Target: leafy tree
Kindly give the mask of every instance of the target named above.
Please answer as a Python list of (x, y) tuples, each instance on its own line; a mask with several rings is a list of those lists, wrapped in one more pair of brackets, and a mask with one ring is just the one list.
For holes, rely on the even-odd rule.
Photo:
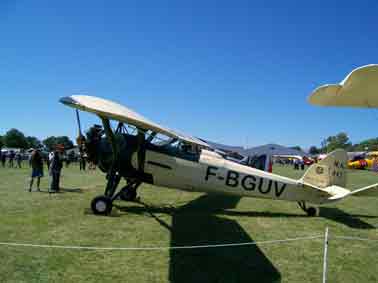
[(309, 150), (309, 153), (312, 155), (316, 155), (320, 153), (320, 149), (319, 149), (315, 146), (311, 146)]
[(356, 151), (366, 151), (364, 150), (373, 151), (378, 151), (378, 138), (374, 138), (366, 140), (365, 140), (358, 144), (356, 144), (353, 146), (353, 150)]
[(321, 144), (320, 153), (324, 153), (323, 154), (327, 152), (327, 139), (323, 139), (325, 140), (322, 140)]
[(56, 137), (54, 136), (50, 136), (52, 137), (49, 137), (44, 140), (43, 139), (43, 144), (44, 144), (48, 151), (50, 151), (54, 150), (56, 145), (57, 145)]
[(3, 140), (3, 136), (0, 136), (0, 150), (4, 145)]
[(66, 150), (68, 149), (72, 149), (74, 147), (74, 143), (70, 140), (70, 138), (66, 136), (59, 136), (61, 137), (57, 137), (57, 143), (59, 144), (63, 144)]
[(28, 143), (28, 147), (31, 148), (40, 148), (42, 144), (41, 143), (39, 139), (35, 137), (31, 136), (27, 136), (29, 137), (26, 137), (26, 139)]
[(51, 151), (55, 149), (56, 145), (60, 144), (64, 145), (65, 149), (72, 149), (74, 146), (73, 142), (66, 136), (60, 136), (58, 137), (53, 136), (46, 138), (43, 142), (43, 143), (49, 151)]
[(14, 148), (20, 148), (25, 149), (28, 147), (28, 143), (24, 134), (18, 130), (16, 129), (11, 129), (5, 134), (4, 139), (4, 143), (7, 147)]
[(322, 144), (325, 148), (327, 152), (330, 152), (336, 149), (340, 148), (345, 149), (347, 150), (352, 148), (352, 144), (349, 140), (349, 138), (347, 134), (343, 132), (341, 132), (335, 136), (331, 136), (326, 139)]

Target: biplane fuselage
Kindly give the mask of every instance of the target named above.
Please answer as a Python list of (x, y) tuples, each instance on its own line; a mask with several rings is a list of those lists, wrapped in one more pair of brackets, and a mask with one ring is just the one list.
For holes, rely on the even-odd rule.
[[(195, 192), (216, 193), (235, 195), (245, 197), (267, 198), (281, 200), (296, 201), (309, 200), (308, 190), (303, 190), (304, 184), (295, 180), (266, 172), (230, 161), (215, 152), (203, 149), (199, 154), (198, 158), (182, 158), (171, 156), (151, 150), (146, 150), (145, 173), (153, 175), (153, 184), (159, 186)], [(313, 195), (311, 195), (311, 202), (318, 203), (323, 203), (329, 194), (319, 191), (313, 190)], [(133, 155), (133, 165), (137, 167), (137, 154)]]

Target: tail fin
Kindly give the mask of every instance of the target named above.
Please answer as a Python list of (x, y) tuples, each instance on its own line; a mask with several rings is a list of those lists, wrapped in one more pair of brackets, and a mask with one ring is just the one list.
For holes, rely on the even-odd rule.
[(312, 165), (304, 175), (301, 180), (304, 183), (320, 188), (324, 188), (332, 186), (346, 187), (346, 173), (347, 163), (348, 159), (346, 151), (341, 149), (337, 149), (329, 154), (326, 158), (322, 160), (318, 163)]

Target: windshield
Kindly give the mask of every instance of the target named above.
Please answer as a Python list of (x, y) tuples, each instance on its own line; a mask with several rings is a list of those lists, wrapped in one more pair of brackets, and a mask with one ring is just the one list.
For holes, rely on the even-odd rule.
[(179, 158), (197, 162), (199, 160), (200, 152), (200, 148), (196, 145), (192, 144), (179, 140), (171, 138), (168, 138), (164, 136), (159, 134), (154, 137), (151, 142), (147, 143), (147, 148), (150, 150), (161, 153), (173, 156)]

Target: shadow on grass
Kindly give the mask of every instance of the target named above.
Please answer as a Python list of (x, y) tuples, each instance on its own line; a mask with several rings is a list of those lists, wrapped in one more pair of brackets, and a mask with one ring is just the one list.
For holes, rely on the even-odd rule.
[(62, 188), (61, 187), (60, 192), (65, 193), (83, 193), (83, 190), (78, 188)]
[[(173, 250), (170, 254), (170, 267), (169, 278), (171, 282), (281, 282), (281, 276), (279, 272), (265, 255), (256, 245), (236, 248), (225, 248), (194, 250)], [(240, 198), (236, 197), (209, 195), (204, 195), (180, 208), (178, 212), (173, 214), (171, 231), (171, 246), (199, 245), (248, 242), (253, 242), (253, 240), (236, 221), (222, 218), (211, 213), (206, 212), (206, 208), (215, 207), (225, 209), (234, 209), (240, 200)], [(184, 212), (196, 211), (196, 214)]]
[[(83, 193), (83, 190), (78, 188), (61, 188), (58, 193), (58, 194), (67, 193)], [(49, 193), (48, 189), (43, 189), (38, 192), (43, 193), (47, 193), (47, 194)]]
[[(165, 214), (173, 216), (175, 214), (189, 214), (193, 215), (206, 214), (212, 214), (228, 216), (247, 217), (255, 217), (278, 218), (284, 217), (295, 218), (308, 218), (307, 214), (295, 214), (263, 211), (259, 212), (253, 211), (242, 211), (226, 210), (229, 209), (233, 209), (234, 207), (222, 209), (221, 207), (214, 207), (219, 204), (217, 204), (213, 207), (199, 207), (188, 209), (182, 209), (187, 207), (187, 205), (182, 206), (178, 207), (170, 206), (159, 206), (149, 205), (141, 201), (136, 203), (143, 206), (127, 206), (127, 207), (115, 204), (114, 206), (121, 212), (143, 215), (144, 214), (149, 214), (151, 217), (151, 214)], [(229, 196), (225, 196), (226, 198)]]
[[(139, 214), (148, 214), (160, 224), (171, 232), (171, 246), (182, 246), (222, 244), (249, 242), (254, 241), (236, 221), (219, 217), (219, 215), (236, 215), (261, 216), (261, 213), (237, 213), (225, 210), (234, 209), (241, 199), (237, 197), (214, 195), (204, 195), (179, 208), (169, 207), (155, 207), (139, 202), (143, 207), (134, 206), (130, 207), (115, 206), (121, 211)], [(257, 246), (245, 246), (242, 247), (190, 250), (171, 250), (170, 255), (170, 263), (169, 278), (171, 282), (281, 282), (281, 275), (271, 262)], [(154, 214), (167, 214), (172, 216), (172, 222), (171, 226)], [(274, 216), (281, 217), (286, 215), (268, 213), (269, 217)], [(301, 215), (292, 215), (296, 217)]]
[[(165, 214), (173, 216), (179, 214), (183, 217), (185, 213), (194, 217), (205, 214), (232, 216), (241, 217), (255, 217), (278, 218), (284, 217), (293, 218), (310, 218), (305, 214), (296, 214), (262, 211), (264, 212), (246, 211), (242, 211), (226, 210), (234, 207), (222, 207), (220, 203), (216, 203), (212, 206), (191, 206), (192, 202), (181, 207), (165, 206), (154, 206), (148, 205), (142, 202), (138, 202), (141, 206), (126, 207), (114, 205), (122, 212), (137, 214), (148, 214), (156, 219), (155, 214)], [(360, 217), (373, 219), (378, 218), (378, 215), (371, 215), (349, 214), (337, 208), (323, 207), (319, 207), (319, 217), (326, 218), (345, 225), (351, 228), (362, 229), (375, 229), (378, 228), (358, 218)], [(190, 206), (190, 209), (186, 208)], [(216, 197), (215, 195), (211, 197)]]
[(319, 216), (324, 218), (329, 219), (334, 221), (345, 225), (351, 228), (360, 229), (376, 229), (376, 227), (358, 218), (358, 217), (373, 218), (377, 218), (377, 216), (359, 215), (352, 215), (345, 212), (337, 208), (326, 207), (322, 207), (320, 208), (319, 209)]

